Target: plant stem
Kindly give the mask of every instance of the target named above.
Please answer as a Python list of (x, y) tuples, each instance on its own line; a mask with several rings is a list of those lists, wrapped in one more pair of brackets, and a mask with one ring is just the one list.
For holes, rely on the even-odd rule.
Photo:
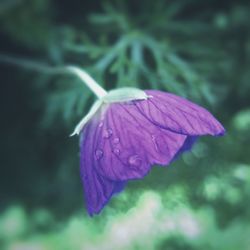
[(78, 67), (72, 66), (66, 66), (65, 68), (70, 72), (76, 75), (82, 80), (86, 83), (86, 84), (95, 94), (99, 99), (103, 97), (107, 94), (106, 90), (103, 89), (90, 75), (83, 70), (79, 69)]
[(25, 68), (41, 72), (48, 74), (62, 74), (69, 73), (79, 77), (87, 86), (99, 99), (106, 95), (107, 93), (88, 73), (81, 69), (75, 66), (52, 67), (49, 66), (44, 64), (21, 58), (16, 58), (5, 55), (0, 55), (0, 63), (2, 62), (16, 66)]

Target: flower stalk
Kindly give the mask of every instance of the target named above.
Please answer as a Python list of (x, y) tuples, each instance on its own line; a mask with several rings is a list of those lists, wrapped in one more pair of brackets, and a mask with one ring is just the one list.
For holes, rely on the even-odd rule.
[(0, 55), (0, 62), (6, 63), (12, 65), (21, 67), (41, 72), (48, 74), (62, 74), (69, 73), (78, 76), (87, 86), (96, 96), (100, 99), (105, 96), (106, 96), (107, 92), (85, 71), (75, 66), (73, 66), (53, 67), (29, 60), (21, 58), (16, 58), (5, 55)]
[(74, 66), (66, 66), (66, 69), (70, 72), (78, 76), (88, 87), (98, 98), (99, 99), (100, 99), (108, 94), (107, 93), (106, 90), (101, 87), (87, 72)]

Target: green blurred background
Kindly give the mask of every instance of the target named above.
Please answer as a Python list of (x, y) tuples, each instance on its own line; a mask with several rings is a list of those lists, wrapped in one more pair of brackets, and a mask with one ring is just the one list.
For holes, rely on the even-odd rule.
[[(0, 28), (1, 124), (0, 225), (0, 249), (21, 250), (78, 250), (111, 249), (214, 250), (250, 250), (250, 244), (250, 86), (250, 1), (216, 0), (135, 1), (27, 0), (0, 0)], [(78, 137), (68, 137), (75, 125), (88, 110), (95, 97), (77, 78), (62, 74), (53, 74), (53, 67), (59, 67), (73, 63), (91, 73), (95, 79), (107, 89), (124, 86), (134, 86), (146, 89), (158, 89), (171, 92), (186, 97), (210, 110), (224, 125), (227, 131), (226, 136), (219, 138), (204, 137), (200, 139), (191, 152), (185, 154), (168, 168), (153, 168), (150, 174), (142, 180), (130, 182), (123, 193), (113, 198), (100, 215), (89, 218), (86, 212), (79, 172)]]

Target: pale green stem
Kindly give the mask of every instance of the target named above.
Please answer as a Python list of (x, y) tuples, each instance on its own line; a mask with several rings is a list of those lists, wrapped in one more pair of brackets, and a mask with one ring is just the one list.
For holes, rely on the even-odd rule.
[(107, 93), (87, 72), (75, 66), (53, 67), (52, 67), (39, 63), (24, 59), (17, 58), (13, 58), (8, 56), (2, 55), (0, 55), (0, 62), (2, 62), (33, 70), (40, 71), (47, 74), (62, 74), (69, 73), (79, 77), (96, 96), (100, 99), (106, 95)]
[(65, 68), (70, 72), (76, 75), (82, 80), (83, 80), (88, 87), (94, 92), (96, 96), (100, 99), (103, 97), (107, 94), (106, 90), (103, 89), (89, 74), (77, 67), (73, 66), (66, 66)]

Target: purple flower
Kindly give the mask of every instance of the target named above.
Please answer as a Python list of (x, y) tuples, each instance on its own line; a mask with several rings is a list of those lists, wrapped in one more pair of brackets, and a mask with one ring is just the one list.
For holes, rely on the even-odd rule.
[(90, 112), (80, 123), (76, 128), (75, 133), (80, 134), (80, 165), (81, 177), (83, 182), (88, 211), (90, 215), (96, 214), (100, 212), (114, 194), (121, 191), (124, 187), (128, 180), (140, 179), (149, 173), (152, 166), (157, 165), (161, 165), (166, 166), (185, 150), (190, 149), (195, 140), (198, 136), (205, 135), (222, 136), (225, 131), (222, 125), (205, 109), (181, 97), (169, 93), (153, 90), (148, 90), (144, 91), (131, 88), (125, 88), (108, 92), (105, 96), (101, 98), (95, 103)]

